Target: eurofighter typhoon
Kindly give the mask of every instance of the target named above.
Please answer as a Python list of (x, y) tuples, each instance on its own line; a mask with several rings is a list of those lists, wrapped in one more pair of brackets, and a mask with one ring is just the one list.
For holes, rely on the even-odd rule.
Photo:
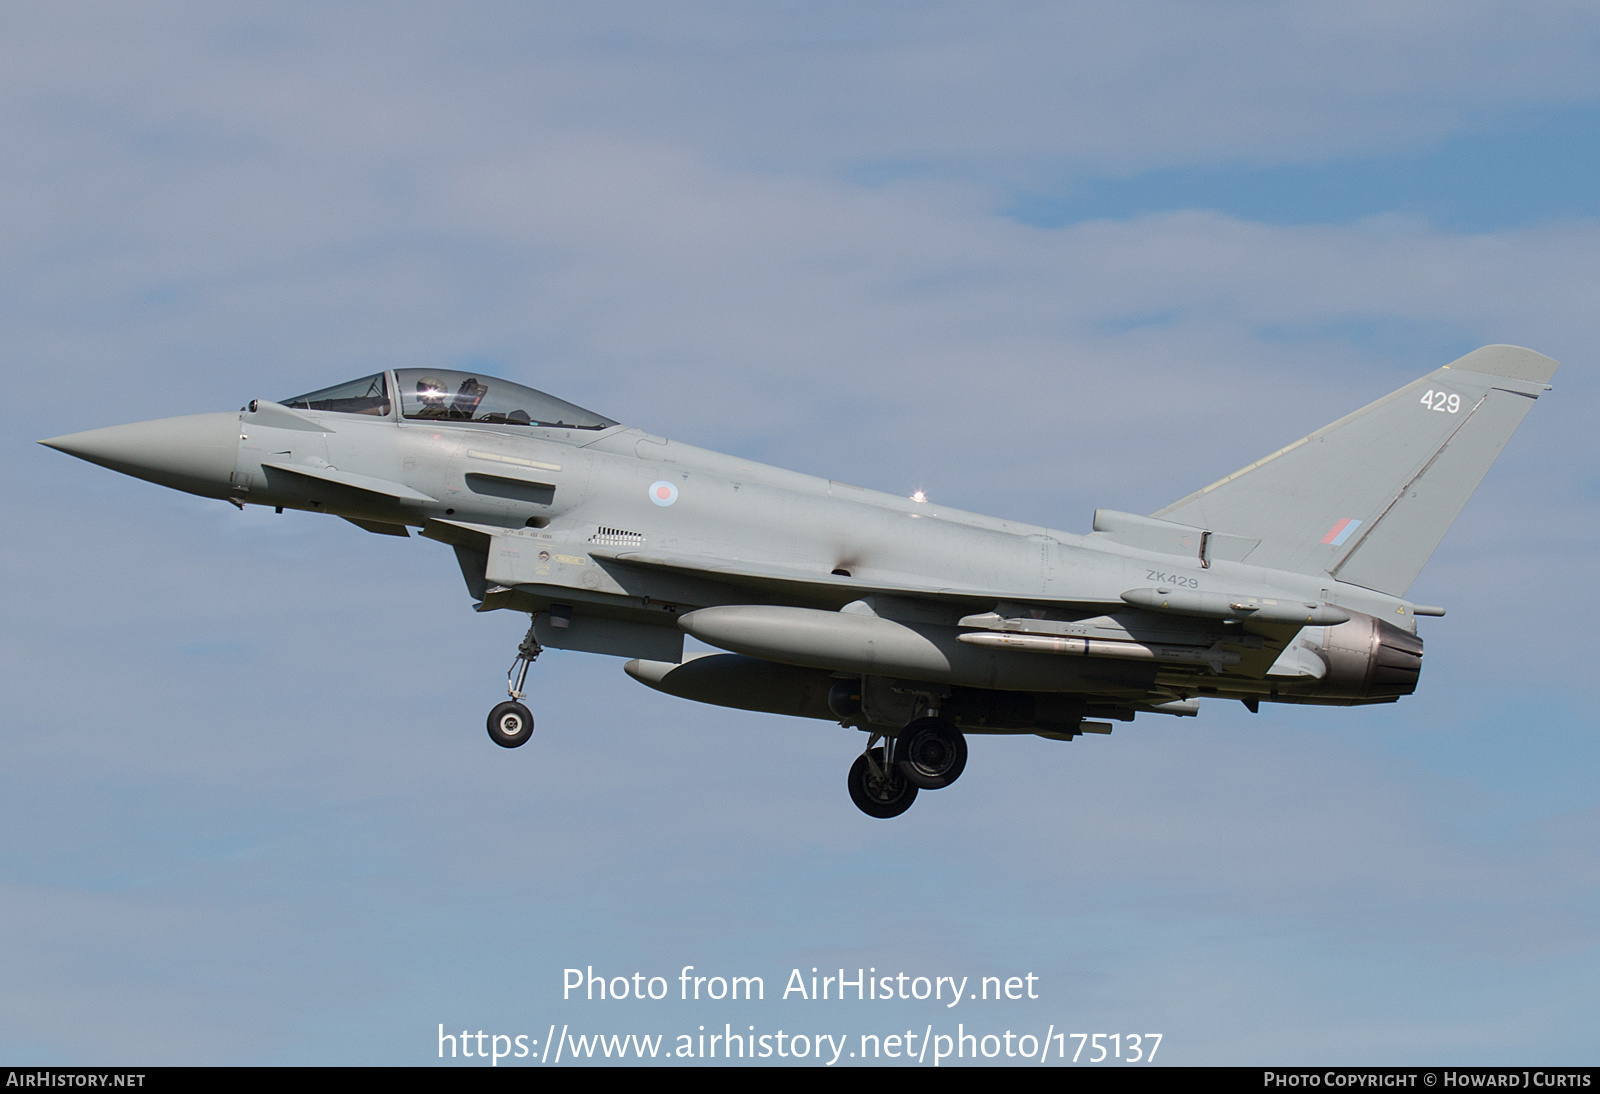
[[(1195, 716), (1203, 699), (1349, 706), (1393, 702), (1417, 688), (1423, 651), (1415, 620), (1445, 611), (1406, 600), (1414, 579), (1558, 366), (1530, 349), (1497, 345), (1484, 347), (1148, 516), (1098, 509), (1087, 536), (1016, 523), (769, 467), (661, 438), (520, 385), (472, 371), (396, 369), (278, 402), (257, 399), (239, 412), (198, 414), (80, 432), (41, 443), (117, 471), (208, 498), (332, 514), (376, 535), (420, 535), (450, 545), (478, 611), (509, 609), (532, 617), (507, 681), (510, 698), (490, 711), (487, 733), (502, 748), (526, 744), (535, 724), (523, 701), (529, 667), (545, 646), (624, 657), (629, 676), (668, 695), (736, 708), (833, 721), (867, 735), (847, 779), (854, 804), (874, 818), (901, 815), (921, 791), (949, 787), (964, 771), (968, 734), (1033, 734), (1056, 741), (1103, 733), (1140, 715)], [(685, 633), (726, 652), (684, 656)]]

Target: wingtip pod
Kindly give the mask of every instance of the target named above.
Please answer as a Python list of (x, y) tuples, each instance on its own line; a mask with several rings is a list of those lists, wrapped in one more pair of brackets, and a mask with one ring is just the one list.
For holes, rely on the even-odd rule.
[(1560, 365), (1553, 359), (1530, 349), (1506, 344), (1495, 344), (1479, 348), (1450, 363), (1446, 368), (1453, 370), (1470, 371), (1522, 381), (1547, 385)]

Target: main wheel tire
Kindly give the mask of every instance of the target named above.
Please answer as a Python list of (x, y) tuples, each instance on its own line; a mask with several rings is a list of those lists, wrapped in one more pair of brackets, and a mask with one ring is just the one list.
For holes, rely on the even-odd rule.
[(865, 753), (857, 757), (849, 772), (848, 785), (851, 798), (858, 808), (868, 815), (880, 819), (892, 818), (905, 812), (916, 799), (918, 788), (906, 781), (895, 766), (887, 762), (883, 748), (872, 749), (873, 756), (883, 774), (882, 778), (875, 776)]
[(909, 723), (896, 739), (894, 753), (898, 770), (909, 783), (922, 789), (934, 790), (949, 786), (961, 776), (967, 760), (967, 747), (964, 736), (953, 724), (938, 718), (928, 717)]
[(487, 726), (489, 736), (494, 743), (505, 748), (516, 748), (527, 742), (531, 737), (534, 727), (534, 720), (529, 710), (522, 703), (507, 700), (495, 706), (489, 714)]

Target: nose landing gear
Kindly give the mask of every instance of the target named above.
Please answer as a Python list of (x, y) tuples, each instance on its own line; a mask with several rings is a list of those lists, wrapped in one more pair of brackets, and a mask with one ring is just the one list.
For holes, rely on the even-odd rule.
[(527, 672), (543, 650), (536, 637), (534, 621), (530, 618), (530, 626), (518, 649), (518, 655), (508, 673), (508, 692), (512, 698), (495, 706), (489, 714), (487, 727), (489, 738), (503, 748), (517, 748), (530, 739), (534, 728), (534, 720), (529, 710), (522, 702)]
[(505, 748), (517, 748), (531, 738), (534, 726), (532, 715), (526, 706), (517, 701), (505, 701), (492, 708), (488, 718), (488, 734), (495, 744)]

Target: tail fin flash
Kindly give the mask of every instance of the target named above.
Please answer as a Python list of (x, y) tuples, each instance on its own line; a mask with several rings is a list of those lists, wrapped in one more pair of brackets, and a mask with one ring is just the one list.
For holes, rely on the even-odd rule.
[(1261, 539), (1245, 560), (1252, 565), (1321, 575), (1402, 597), (1539, 395), (1546, 390), (1559, 363), (1531, 350), (1504, 345), (1482, 347), (1399, 390), (1155, 513), (1155, 517), (1208, 530)]

